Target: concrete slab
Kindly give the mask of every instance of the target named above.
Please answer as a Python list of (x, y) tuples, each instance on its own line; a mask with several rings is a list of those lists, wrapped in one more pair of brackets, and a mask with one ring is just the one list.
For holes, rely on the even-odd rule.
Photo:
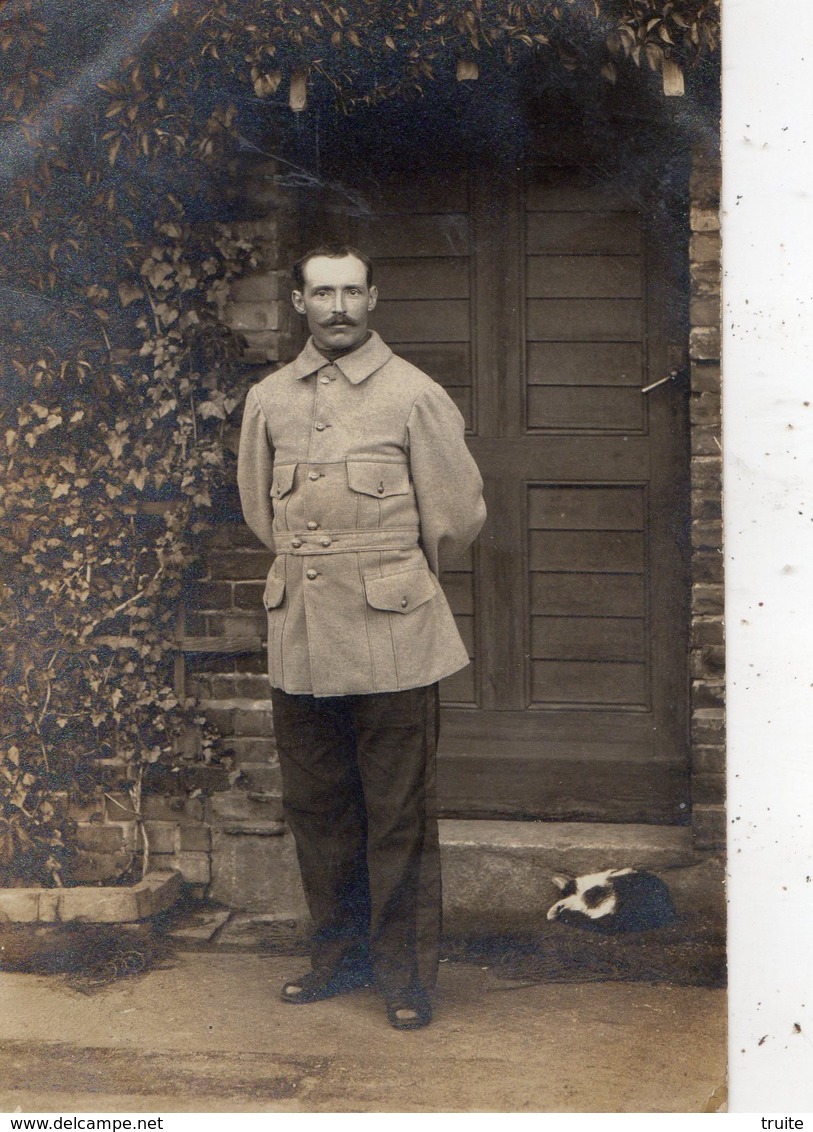
[(67, 923), (73, 921), (84, 923), (121, 923), (137, 921), (167, 910), (177, 901), (181, 893), (182, 878), (179, 872), (169, 870), (153, 872), (136, 884), (128, 886), (81, 886), (59, 889), (0, 889), (0, 924), (29, 923)]
[(210, 943), (219, 930), (226, 924), (231, 914), (228, 909), (212, 908), (204, 905), (193, 910), (176, 924), (169, 928), (167, 935), (170, 940), (181, 945), (201, 945)]
[(523, 985), (499, 980), (489, 968), (442, 963), (433, 1024), (425, 1030), (399, 1034), (386, 1025), (382, 1003), (372, 989), (304, 1007), (279, 1002), (280, 985), (301, 971), (303, 961), (284, 957), (203, 952), (181, 954), (170, 964), (137, 979), (122, 980), (93, 995), (78, 995), (58, 978), (0, 973), (0, 1108), (4, 1111), (59, 1112), (703, 1112), (725, 1079), (725, 993), (717, 989), (639, 984)]

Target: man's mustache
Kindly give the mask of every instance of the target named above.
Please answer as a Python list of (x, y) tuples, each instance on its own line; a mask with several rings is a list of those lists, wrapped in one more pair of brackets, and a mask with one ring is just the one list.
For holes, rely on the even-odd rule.
[(356, 326), (358, 325), (357, 321), (343, 315), (335, 315), (321, 325), (330, 327), (331, 326)]

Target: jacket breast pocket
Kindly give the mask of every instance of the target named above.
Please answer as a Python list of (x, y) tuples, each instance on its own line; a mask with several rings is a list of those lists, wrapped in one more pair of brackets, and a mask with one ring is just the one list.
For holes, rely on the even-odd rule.
[(355, 525), (362, 530), (384, 526), (417, 526), (418, 516), (407, 464), (381, 461), (353, 461), (347, 460), (348, 486), (356, 501)]
[(369, 605), (378, 610), (402, 614), (408, 614), (434, 598), (437, 592), (435, 583), (429, 571), (424, 568), (419, 568), (381, 577), (364, 576), (364, 581), (366, 596)]
[(273, 504), (274, 518), (276, 523), (284, 526), (285, 514), (289, 496), (293, 487), (297, 465), (293, 464), (274, 465), (272, 483), (270, 493)]
[(347, 461), (348, 486), (355, 492), (377, 498), (384, 498), (392, 496), (406, 495), (410, 493), (410, 484), (407, 464), (387, 462), (365, 461)]
[(292, 490), (297, 464), (291, 464), (274, 465), (271, 489), (271, 496), (274, 501), (284, 498)]

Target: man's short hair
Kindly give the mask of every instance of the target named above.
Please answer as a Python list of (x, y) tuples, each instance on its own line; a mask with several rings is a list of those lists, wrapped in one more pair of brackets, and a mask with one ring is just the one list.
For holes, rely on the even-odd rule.
[(306, 265), (311, 259), (322, 256), (333, 259), (343, 258), (347, 256), (352, 256), (364, 264), (366, 271), (366, 282), (368, 287), (372, 286), (373, 278), (373, 267), (372, 262), (366, 254), (355, 247), (347, 244), (330, 243), (315, 247), (304, 254), (293, 266), (292, 273), (295, 288), (300, 291), (304, 290), (305, 282), (304, 270)]

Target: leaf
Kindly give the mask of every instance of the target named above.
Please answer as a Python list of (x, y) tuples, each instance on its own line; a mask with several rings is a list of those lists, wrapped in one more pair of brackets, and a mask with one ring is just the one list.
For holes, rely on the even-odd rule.
[(647, 60), (651, 69), (655, 71), (660, 70), (663, 60), (663, 50), (658, 44), (646, 43), (645, 50)]
[(143, 491), (148, 478), (148, 473), (147, 469), (142, 467), (141, 469), (131, 469), (127, 477), (127, 481), (133, 484), (139, 491)]
[(253, 85), (255, 93), (259, 98), (266, 97), (275, 93), (281, 83), (282, 75), (278, 70), (273, 72), (260, 75), (255, 80)]
[(144, 297), (144, 291), (139, 285), (125, 282), (118, 283), (118, 292), (121, 305), (125, 308), (133, 302)]
[(664, 59), (662, 65), (662, 70), (663, 92), (668, 97), (679, 97), (684, 95), (685, 91), (684, 75), (680, 66), (670, 59)]
[(208, 400), (201, 403), (197, 408), (199, 416), (206, 419), (213, 417), (224, 420), (227, 418), (227, 414), (222, 403)]
[(456, 77), (458, 81), (476, 81), (479, 77), (479, 68), (477, 63), (472, 60), (464, 60), (462, 59), (457, 61), (456, 72)]

